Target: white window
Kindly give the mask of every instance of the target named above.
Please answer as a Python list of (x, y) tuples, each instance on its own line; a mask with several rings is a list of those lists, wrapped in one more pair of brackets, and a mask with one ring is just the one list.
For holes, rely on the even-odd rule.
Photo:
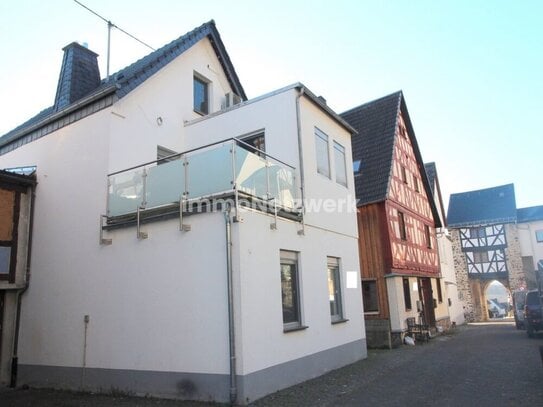
[(283, 319), (284, 329), (286, 330), (301, 327), (300, 297), (299, 288), (298, 263), (298, 253), (290, 251), (280, 250), (280, 257), (281, 285)]
[(332, 257), (327, 257), (327, 264), (328, 287), (330, 311), (332, 322), (335, 322), (343, 320), (342, 298), (340, 278), (340, 263), (338, 258)]
[(536, 237), (536, 241), (539, 243), (542, 243), (543, 241), (543, 230), (537, 230), (535, 233)]
[(329, 151), (329, 147), (328, 136), (317, 128), (315, 128), (315, 140), (316, 150), (317, 168), (317, 172), (329, 178), (330, 178), (330, 168)]
[(347, 176), (346, 165), (345, 148), (340, 144), (334, 141), (334, 152), (335, 170), (336, 182), (344, 186), (347, 186)]

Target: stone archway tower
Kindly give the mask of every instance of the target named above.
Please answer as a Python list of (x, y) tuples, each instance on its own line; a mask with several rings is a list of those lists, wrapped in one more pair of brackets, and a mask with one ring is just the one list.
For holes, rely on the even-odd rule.
[(488, 319), (488, 311), (485, 296), (485, 288), (490, 281), (498, 280), (511, 291), (526, 288), (526, 278), (522, 262), (521, 250), (516, 221), (516, 206), (513, 183), (503, 186), (451, 195), (449, 204), (448, 219), (453, 245), (454, 262), (458, 288), (466, 303), (465, 316), (467, 321), (483, 321)]

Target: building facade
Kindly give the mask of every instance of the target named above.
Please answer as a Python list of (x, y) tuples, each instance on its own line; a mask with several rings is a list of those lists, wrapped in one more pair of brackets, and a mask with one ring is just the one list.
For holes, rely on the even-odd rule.
[[(74, 43), (67, 47), (55, 105), (0, 139), (2, 168), (33, 163), (39, 184), (33, 251), (33, 283), (22, 304), (18, 382), (36, 386), (103, 391), (112, 390), (174, 398), (244, 403), (366, 357), (366, 344), (359, 283), (358, 238), (355, 209), (348, 210), (355, 195), (350, 142), (353, 129), (302, 84), (296, 84), (248, 101), (213, 21), (209, 22), (110, 77), (109, 81), (63, 80), (70, 60), (94, 66), (96, 55)], [(319, 208), (323, 200), (332, 203)]]
[(459, 289), (465, 301), (466, 308), (465, 317), (467, 321), (486, 321), (489, 317), (485, 293), (488, 285), (494, 281), (498, 281), (510, 291), (527, 289), (528, 285), (523, 265), (521, 245), (517, 223), (517, 210), (513, 183), (501, 186), (451, 195), (448, 212), (448, 223), (452, 238), (456, 273)]
[(437, 244), (436, 229), (441, 225), (403, 95), (398, 92), (347, 111), (341, 115), (359, 132), (353, 138), (353, 154), (358, 211), (359, 244), (362, 280), (362, 289), (368, 346), (377, 347), (395, 347), (402, 343), (407, 327), (407, 318), (414, 318), (421, 323), (434, 328), (439, 325), (448, 325), (448, 307), (443, 295)]

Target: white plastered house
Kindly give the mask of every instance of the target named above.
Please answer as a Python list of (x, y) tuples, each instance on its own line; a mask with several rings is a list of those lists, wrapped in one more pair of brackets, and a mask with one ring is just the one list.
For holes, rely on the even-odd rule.
[(35, 165), (37, 181), (30, 287), (22, 298), (18, 360), (18, 383), (32, 386), (127, 392), (185, 399), (246, 402), (366, 357), (366, 347), (360, 282), (354, 190), (350, 136), (354, 130), (300, 82), (248, 101), (213, 21), (201, 26), (108, 78), (100, 81), (95, 54), (75, 43), (66, 46), (55, 104), (0, 139), (0, 169)]

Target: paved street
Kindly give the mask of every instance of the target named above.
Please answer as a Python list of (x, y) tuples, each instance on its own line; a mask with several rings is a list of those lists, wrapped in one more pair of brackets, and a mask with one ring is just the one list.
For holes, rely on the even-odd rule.
[[(511, 323), (490, 323), (457, 328), (456, 333), (433, 339), (429, 344), (386, 351), (370, 351), (368, 359), (308, 382), (290, 388), (253, 403), (254, 407), (283, 406), (458, 406), (530, 406), (543, 405), (543, 365), (539, 353), (539, 346), (543, 345), (543, 334), (534, 339), (529, 339), (524, 331), (517, 331)], [(141, 399), (121, 396), (108, 397), (74, 393), (31, 390), (14, 390), (0, 393), (0, 405), (17, 407), (28, 406), (61, 406), (65, 407), (86, 406), (122, 407), (129, 406), (145, 407), (152, 406), (212, 406), (204, 403), (185, 403), (165, 400)]]

